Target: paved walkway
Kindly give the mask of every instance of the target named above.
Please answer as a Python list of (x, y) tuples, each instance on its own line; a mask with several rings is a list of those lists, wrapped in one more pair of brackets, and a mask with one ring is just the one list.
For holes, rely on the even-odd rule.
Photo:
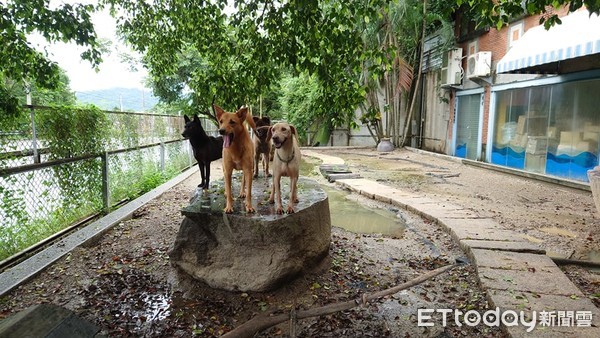
[[(399, 190), (371, 180), (357, 178), (355, 179), (337, 179), (336, 183), (347, 189), (368, 197), (406, 209), (436, 223), (451, 235), (470, 258), (476, 267), (481, 287), (486, 291), (491, 308), (499, 307), (501, 311), (524, 311), (528, 313), (537, 312), (537, 328), (528, 333), (523, 325), (504, 327), (505, 331), (512, 337), (600, 337), (600, 311), (564, 274), (556, 264), (536, 245), (525, 240), (517, 233), (504, 227), (493, 219), (482, 217), (470, 210), (442, 201)], [(303, 149), (303, 155), (319, 158), (326, 165), (341, 165), (345, 162), (338, 158)], [(582, 317), (579, 322), (570, 322), (575, 316), (585, 316), (591, 314), (593, 327), (582, 327), (576, 326), (586, 323)], [(539, 323), (545, 314), (541, 311), (546, 311), (549, 319), (554, 321), (555, 325), (542, 327)]]

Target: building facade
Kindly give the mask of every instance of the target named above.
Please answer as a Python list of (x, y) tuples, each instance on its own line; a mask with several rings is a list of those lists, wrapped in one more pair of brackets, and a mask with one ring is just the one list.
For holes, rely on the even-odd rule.
[[(539, 23), (540, 16), (524, 17), (499, 30), (493, 29), (475, 30), (472, 24), (457, 17), (455, 31), (458, 42), (454, 50), (443, 53), (441, 67), (427, 72), (423, 93), (420, 137), (423, 141), (422, 148), (468, 159), (483, 161), (502, 166), (578, 181), (587, 181), (587, 171), (598, 164), (600, 133), (600, 105), (597, 98), (600, 93), (600, 18), (584, 10), (568, 14), (566, 9), (557, 12), (563, 23), (546, 31)], [(435, 101), (432, 97), (437, 97), (441, 103)]]

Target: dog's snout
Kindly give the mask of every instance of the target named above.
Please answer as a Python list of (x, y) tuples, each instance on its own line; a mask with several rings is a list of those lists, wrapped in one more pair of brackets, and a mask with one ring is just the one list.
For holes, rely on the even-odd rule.
[(225, 129), (219, 129), (219, 131), (218, 131), (220, 135), (225, 135), (226, 133)]

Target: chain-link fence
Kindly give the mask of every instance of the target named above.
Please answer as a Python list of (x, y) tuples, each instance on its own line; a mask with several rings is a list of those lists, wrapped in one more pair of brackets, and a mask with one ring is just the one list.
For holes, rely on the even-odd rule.
[[(93, 116), (105, 127), (96, 134), (85, 132), (95, 128), (88, 125), (89, 119), (75, 117), (75, 121), (55, 121), (59, 116), (48, 107), (34, 107), (8, 130), (0, 132), (0, 261), (41, 240), (46, 238), (87, 217), (109, 209), (120, 203), (150, 190), (174, 176), (193, 163), (189, 142), (181, 139), (184, 122), (181, 116), (112, 112), (98, 112)], [(72, 116), (85, 116), (85, 110)], [(71, 123), (71, 127), (62, 129), (63, 125)], [(48, 123), (57, 125), (48, 129)], [(64, 131), (71, 131), (65, 135), (59, 135)]]

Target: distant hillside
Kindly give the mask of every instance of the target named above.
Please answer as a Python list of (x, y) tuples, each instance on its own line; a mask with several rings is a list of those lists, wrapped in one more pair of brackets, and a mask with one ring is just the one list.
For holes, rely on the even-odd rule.
[(124, 88), (110, 88), (112, 89), (76, 92), (76, 96), (79, 103), (86, 104), (93, 104), (104, 110), (113, 110), (118, 111), (122, 109), (124, 111), (134, 111), (138, 112), (151, 110), (150, 109), (158, 103), (158, 98), (154, 97), (149, 89), (144, 89), (144, 92), (140, 89)]

